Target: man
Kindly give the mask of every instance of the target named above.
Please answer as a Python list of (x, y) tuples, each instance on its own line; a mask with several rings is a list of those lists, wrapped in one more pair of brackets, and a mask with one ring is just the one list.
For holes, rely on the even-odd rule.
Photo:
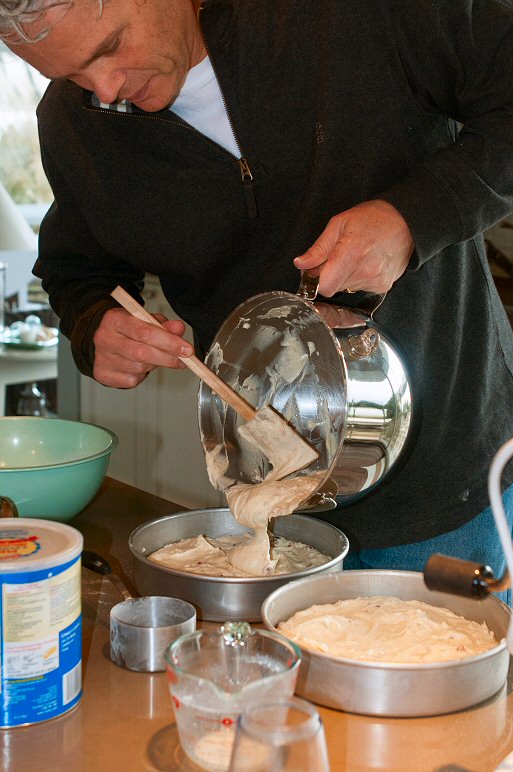
[[(358, 306), (366, 292), (390, 292), (374, 318), (392, 333), (410, 368), (415, 409), (414, 442), (395, 473), (357, 504), (324, 515), (348, 534), (353, 552), (344, 566), (422, 569), (427, 556), (436, 551), (488, 562), (500, 574), (505, 565), (488, 505), (486, 478), (494, 452), (513, 435), (513, 335), (489, 272), (481, 232), (513, 210), (513, 6), (505, 0), (326, 0), (206, 0), (200, 8), (194, 0), (77, 0), (73, 3), (44, 0), (0, 0), (0, 29), (13, 51), (53, 80), (38, 110), (43, 162), (56, 199), (42, 226), (36, 274), (41, 277), (81, 370), (109, 387), (134, 388), (157, 366), (182, 367), (176, 356), (191, 354), (180, 322), (165, 322), (165, 331), (131, 318), (109, 295), (118, 282), (138, 298), (146, 270), (157, 274), (172, 308), (194, 328), (199, 353), (204, 353), (224, 318), (242, 301), (259, 292), (280, 289), (296, 292), (300, 269), (320, 270), (320, 294), (338, 304)], [(513, 520), (513, 468), (504, 473), (506, 509)]]

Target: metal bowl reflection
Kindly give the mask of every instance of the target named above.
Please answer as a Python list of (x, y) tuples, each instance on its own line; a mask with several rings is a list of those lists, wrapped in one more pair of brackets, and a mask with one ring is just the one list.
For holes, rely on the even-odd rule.
[[(311, 303), (287, 292), (269, 292), (249, 299), (238, 307), (222, 325), (206, 358), (207, 365), (256, 408), (269, 403), (288, 420), (319, 453), (319, 459), (298, 475), (321, 472), (319, 491), (334, 484), (337, 504), (348, 504), (371, 491), (391, 470), (406, 443), (412, 416), (411, 392), (407, 373), (400, 356), (384, 331), (362, 313)], [(268, 461), (242, 440), (237, 430), (241, 418), (202, 382), (199, 392), (199, 419), (201, 438), (206, 453), (221, 446), (226, 460), (225, 479), (253, 484), (269, 471)], [(324, 496), (328, 509), (330, 496)]]

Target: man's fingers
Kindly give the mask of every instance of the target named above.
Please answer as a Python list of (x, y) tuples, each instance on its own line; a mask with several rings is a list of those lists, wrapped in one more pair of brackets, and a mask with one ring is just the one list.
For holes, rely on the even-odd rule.
[(178, 357), (189, 356), (193, 353), (193, 347), (181, 337), (185, 328), (183, 322), (175, 320), (170, 321), (161, 316), (163, 327), (153, 325), (135, 318), (123, 309), (109, 309), (104, 315), (94, 337), (95, 353), (93, 376), (99, 382), (105, 385), (120, 388), (132, 388), (142, 382), (152, 370), (159, 366), (182, 370), (186, 366)]
[(337, 239), (340, 235), (340, 226), (332, 219), (316, 241), (312, 245), (304, 254), (295, 258), (293, 262), (296, 267), (302, 270), (320, 267), (327, 262), (331, 255), (336, 244)]
[(319, 292), (328, 298), (340, 291), (353, 292), (360, 290), (376, 293), (386, 292), (405, 271), (414, 248), (413, 240), (407, 224), (397, 210), (385, 201), (373, 200), (358, 205), (333, 217), (314, 244), (305, 253), (294, 260), (296, 267), (305, 270), (319, 269)]

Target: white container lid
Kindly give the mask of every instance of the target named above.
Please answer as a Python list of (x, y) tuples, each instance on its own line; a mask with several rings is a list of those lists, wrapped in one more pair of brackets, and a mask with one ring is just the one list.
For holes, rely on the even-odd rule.
[(66, 524), (58, 522), (35, 518), (0, 518), (0, 575), (7, 574), (43, 570), (67, 563), (80, 555), (83, 548), (83, 536), (78, 530)]

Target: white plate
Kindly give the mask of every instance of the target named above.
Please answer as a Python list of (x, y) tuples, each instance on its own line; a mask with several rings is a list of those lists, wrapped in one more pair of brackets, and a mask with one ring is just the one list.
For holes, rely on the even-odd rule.
[(20, 349), (31, 350), (35, 350), (43, 348), (47, 348), (56, 345), (58, 342), (58, 337), (56, 336), (46, 340), (30, 342), (26, 342), (19, 339), (19, 338), (4, 334), (0, 336), (0, 343), (9, 346)]

